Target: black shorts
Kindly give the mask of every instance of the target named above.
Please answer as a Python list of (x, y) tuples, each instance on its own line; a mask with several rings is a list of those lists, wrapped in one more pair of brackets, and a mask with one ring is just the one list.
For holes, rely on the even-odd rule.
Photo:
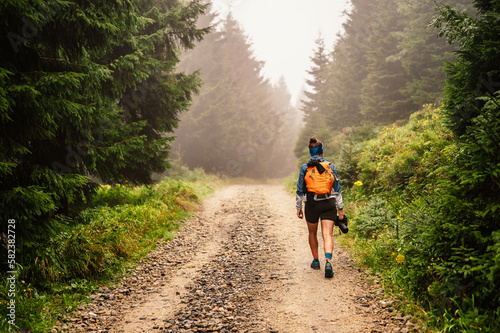
[(328, 220), (335, 221), (337, 216), (336, 201), (334, 197), (330, 199), (317, 201), (311, 200), (306, 201), (305, 206), (305, 218), (307, 222), (312, 223), (318, 223), (320, 218), (323, 220)]

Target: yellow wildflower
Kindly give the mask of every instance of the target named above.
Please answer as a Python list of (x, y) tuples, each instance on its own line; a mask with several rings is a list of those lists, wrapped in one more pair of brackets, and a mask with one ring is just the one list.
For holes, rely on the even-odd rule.
[(405, 256), (401, 254), (398, 254), (395, 260), (396, 260), (397, 263), (401, 264), (405, 262)]
[(354, 184), (354, 185), (360, 187), (358, 186), (363, 186), (363, 183), (360, 181), (356, 181)]

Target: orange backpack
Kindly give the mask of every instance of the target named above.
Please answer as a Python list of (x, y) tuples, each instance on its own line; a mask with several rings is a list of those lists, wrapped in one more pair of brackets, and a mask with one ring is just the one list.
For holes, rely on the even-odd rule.
[(318, 194), (330, 194), (332, 190), (335, 178), (333, 171), (330, 167), (330, 163), (326, 161), (321, 163), (319, 160), (312, 160), (307, 164), (308, 168), (305, 176), (305, 180), (307, 187), (307, 191)]

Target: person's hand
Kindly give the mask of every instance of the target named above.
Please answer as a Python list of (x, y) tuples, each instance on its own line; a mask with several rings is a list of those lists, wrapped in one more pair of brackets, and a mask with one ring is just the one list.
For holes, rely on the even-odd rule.
[(301, 209), (299, 210), (297, 210), (297, 215), (299, 219), (303, 219), (303, 210)]
[(339, 215), (339, 220), (343, 220), (344, 218), (344, 213), (343, 209), (342, 209), (338, 211)]

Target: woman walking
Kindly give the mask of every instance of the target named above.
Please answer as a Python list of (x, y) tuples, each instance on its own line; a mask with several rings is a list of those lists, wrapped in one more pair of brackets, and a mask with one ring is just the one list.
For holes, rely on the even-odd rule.
[(319, 270), (320, 266), (318, 250), (318, 242), (317, 233), (319, 220), (321, 220), (321, 228), (324, 245), (325, 257), (325, 277), (330, 278), (334, 276), (332, 265), (333, 240), (332, 236), (338, 208), (339, 221), (344, 219), (343, 205), (340, 185), (335, 166), (323, 158), (323, 144), (314, 137), (309, 140), (309, 148), (311, 159), (308, 163), (301, 166), (299, 177), (297, 184), (296, 201), (297, 216), (301, 219), (304, 217), (304, 213), (302, 209), (302, 203), (305, 202), (305, 217), (307, 223), (309, 234), (309, 243), (313, 257), (311, 265), (313, 269)]

